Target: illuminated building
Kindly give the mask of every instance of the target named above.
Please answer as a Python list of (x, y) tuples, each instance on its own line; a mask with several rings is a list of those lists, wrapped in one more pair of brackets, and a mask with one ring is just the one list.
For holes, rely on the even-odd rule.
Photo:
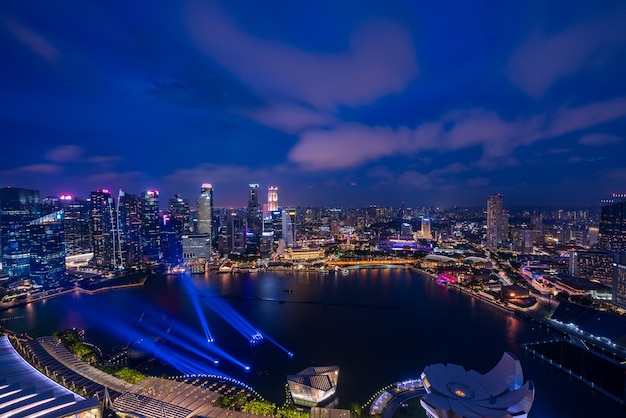
[(488, 249), (495, 250), (502, 243), (504, 234), (502, 230), (503, 226), (503, 215), (502, 211), (503, 203), (503, 195), (500, 194), (488, 196), (487, 205), (487, 216), (486, 227), (487, 225), (486, 246)]
[(141, 231), (142, 223), (142, 202), (139, 196), (126, 193), (119, 189), (117, 204), (117, 228), (114, 240), (118, 241), (116, 246), (117, 252), (116, 256), (118, 264), (116, 268), (121, 269), (135, 268), (141, 265), (143, 261), (143, 255)]
[(421, 374), (421, 379), (427, 394), (422, 397), (420, 403), (429, 418), (445, 418), (479, 417), (526, 418), (533, 404), (535, 390), (533, 383), (529, 381), (523, 382), (523, 375), (520, 362), (511, 353), (505, 352), (497, 365), (485, 374), (481, 374), (473, 370), (466, 371), (462, 366), (451, 364), (438, 364), (427, 366)]
[(429, 239), (433, 238), (432, 237), (431, 228), (431, 223), (430, 218), (424, 217), (423, 216), (421, 223), (421, 229), (420, 233), (422, 238)]
[(186, 266), (190, 267), (193, 272), (205, 272), (205, 264), (211, 257), (210, 234), (190, 234), (182, 236), (182, 244), (183, 262)]
[(8, 274), (10, 278), (16, 278), (27, 277), (30, 272), (30, 254), (31, 240), (29, 223), (40, 216), (40, 208), (39, 191), (19, 188), (5, 187), (0, 190), (0, 237), (2, 261), (2, 271)]
[(66, 254), (69, 256), (84, 254), (88, 253), (92, 251), (92, 244), (90, 234), (90, 223), (89, 202), (84, 200), (67, 195), (63, 195), (58, 199), (64, 211), (64, 225), (66, 248)]
[(626, 198), (622, 195), (613, 195), (614, 199), (604, 202), (606, 203), (601, 209), (601, 215), (599, 227), (599, 247), (615, 253), (619, 253), (626, 252)]
[(607, 251), (601, 250), (570, 250), (569, 267), (569, 275), (576, 278), (599, 281), (600, 283), (610, 287), (612, 286), (613, 272), (614, 256)]
[(283, 255), (284, 259), (288, 261), (299, 261), (320, 259), (324, 258), (325, 254), (325, 249), (318, 247), (313, 247), (291, 248), (285, 248)]
[(180, 236), (191, 232), (191, 216), (189, 204), (187, 200), (180, 197), (180, 195), (175, 195), (175, 199), (169, 199), (168, 205), (169, 215), (170, 215), (173, 228)]
[(613, 303), (626, 309), (626, 256), (621, 256), (622, 260), (618, 263), (614, 263), (613, 270), (613, 278), (612, 293)]
[(296, 208), (287, 208), (282, 211), (282, 237), (285, 241), (286, 247), (294, 247), (296, 242)]
[(142, 243), (143, 257), (146, 262), (157, 262), (162, 258), (161, 247), (160, 219), (159, 212), (159, 192), (155, 190), (146, 191), (141, 193), (142, 209), (142, 223), (141, 227)]
[(197, 233), (202, 234), (212, 234), (213, 202), (213, 188), (211, 184), (206, 183), (201, 185), (201, 193), (197, 200), (197, 216), (198, 220), (197, 229)]
[(269, 186), (268, 189), (268, 212), (273, 212), (278, 210), (278, 187), (276, 186)]
[(44, 285), (51, 282), (57, 282), (65, 277), (66, 270), (65, 261), (66, 256), (64, 230), (64, 212), (60, 210), (33, 220), (30, 224), (31, 241), (30, 258), (30, 277), (41, 285)]
[(260, 242), (263, 229), (262, 209), (259, 203), (259, 184), (249, 184), (249, 196), (246, 214), (246, 236), (245, 253), (249, 255), (258, 255), (260, 251)]
[(295, 404), (305, 406), (314, 407), (334, 396), (337, 386), (339, 371), (339, 366), (326, 366), (324, 367), (308, 367), (297, 374), (287, 376), (288, 386), (293, 400)]
[(114, 246), (113, 234), (115, 219), (115, 210), (113, 200), (109, 191), (105, 189), (91, 192), (91, 199), (92, 239), (92, 246), (94, 255), (92, 262), (97, 268), (110, 268), (116, 265), (115, 256), (116, 252)]
[(168, 214), (160, 217), (160, 238), (162, 258), (163, 262), (171, 266), (176, 266), (182, 263), (183, 256), (182, 253), (182, 237), (175, 229), (170, 215)]

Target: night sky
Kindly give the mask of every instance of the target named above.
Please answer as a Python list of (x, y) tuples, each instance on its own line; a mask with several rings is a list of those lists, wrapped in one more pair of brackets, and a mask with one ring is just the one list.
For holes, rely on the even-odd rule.
[(622, 1), (370, 1), (126, 1), (5, 1), (0, 2), (0, 185), (38, 189), (42, 196), (69, 193), (87, 198), (90, 191), (105, 188), (134, 194), (158, 188), (163, 202), (177, 193), (195, 203), (201, 183), (213, 183), (216, 207), (245, 206), (249, 183), (260, 183), (263, 203), (268, 185), (278, 185), (280, 205), (397, 205), (485, 206), (487, 194), (504, 193), (504, 206), (596, 206), (613, 192), (626, 192), (626, 3)]

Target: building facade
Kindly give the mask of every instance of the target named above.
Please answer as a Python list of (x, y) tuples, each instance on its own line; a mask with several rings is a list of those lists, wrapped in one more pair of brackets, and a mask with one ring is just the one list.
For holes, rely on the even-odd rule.
[(503, 195), (500, 194), (488, 196), (487, 204), (486, 235), (486, 247), (491, 250), (495, 250), (502, 243), (503, 231), (502, 233), (503, 219)]

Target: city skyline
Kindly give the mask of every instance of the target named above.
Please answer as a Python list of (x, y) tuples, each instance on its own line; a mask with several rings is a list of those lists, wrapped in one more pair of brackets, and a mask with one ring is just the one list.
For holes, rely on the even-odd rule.
[(626, 169), (620, 156), (626, 154), (626, 81), (622, 76), (626, 67), (626, 8), (621, 2), (522, 2), (504, 5), (495, 2), (476, 7), (462, 3), (417, 5), (412, 2), (318, 2), (314, 4), (190, 2), (77, 4), (5, 2), (0, 8), (0, 51), (8, 64), (3, 68), (4, 88), (0, 100), (0, 126), (4, 132), (0, 174), (1, 186), (36, 189), (44, 196), (70, 194), (85, 197), (98, 189), (123, 190), (133, 194), (157, 189), (164, 201), (178, 194), (195, 202), (201, 184), (210, 183), (215, 189), (215, 207), (246, 207), (246, 185), (258, 182), (263, 200), (268, 186), (278, 186), (281, 206), (381, 206), (418, 205), (483, 207), (486, 196), (503, 193), (506, 207), (533, 206), (600, 206), (600, 200), (626, 191)]

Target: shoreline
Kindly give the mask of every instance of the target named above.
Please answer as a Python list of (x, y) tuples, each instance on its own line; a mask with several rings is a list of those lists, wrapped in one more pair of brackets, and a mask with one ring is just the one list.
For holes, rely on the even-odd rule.
[(43, 301), (75, 292), (91, 295), (104, 291), (116, 290), (121, 289), (143, 286), (148, 278), (147, 276), (137, 282), (114, 285), (99, 286), (93, 289), (86, 289), (79, 286), (69, 289), (62, 290), (54, 293), (25, 300), (14, 303), (8, 305), (0, 304), (0, 311), (5, 311), (17, 307), (28, 305), (28, 304)]

